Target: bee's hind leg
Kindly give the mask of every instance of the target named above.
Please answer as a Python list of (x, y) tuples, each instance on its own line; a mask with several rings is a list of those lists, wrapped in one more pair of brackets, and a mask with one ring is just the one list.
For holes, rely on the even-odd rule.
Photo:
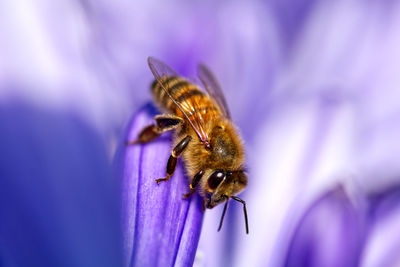
[(150, 142), (154, 140), (160, 136), (163, 133), (167, 131), (172, 130), (180, 126), (183, 121), (184, 120), (180, 117), (174, 115), (168, 114), (164, 114), (162, 115), (156, 115), (154, 118), (156, 123), (148, 126), (143, 129), (138, 136), (138, 139), (133, 141), (129, 141), (125, 142), (125, 145), (141, 144)]
[(158, 184), (162, 181), (167, 181), (170, 179), (174, 172), (176, 168), (177, 162), (177, 160), (181, 153), (182, 153), (189, 143), (191, 139), (191, 138), (190, 134), (184, 138), (172, 149), (171, 154), (168, 161), (166, 170), (167, 174), (168, 175), (164, 178), (156, 179), (156, 183)]
[(189, 193), (183, 195), (183, 198), (186, 199), (190, 197), (196, 190), (197, 185), (199, 184), (200, 180), (202, 177), (204, 173), (203, 170), (200, 170), (194, 177), (190, 185), (189, 186), (190, 190)]

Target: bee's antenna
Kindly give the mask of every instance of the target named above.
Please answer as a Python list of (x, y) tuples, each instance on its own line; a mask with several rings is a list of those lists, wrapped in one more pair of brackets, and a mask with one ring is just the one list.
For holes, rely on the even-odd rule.
[[(249, 234), (248, 221), (247, 212), (246, 205), (245, 201), (235, 196), (231, 196), (231, 198), (237, 201), (242, 203), (243, 205), (243, 209), (245, 218), (246, 234)], [(225, 208), (224, 211), (225, 213)]]
[(226, 212), (228, 205), (229, 199), (228, 199), (225, 204), (224, 207), (222, 215), (219, 226), (218, 231), (220, 231), (222, 227), (223, 222)]

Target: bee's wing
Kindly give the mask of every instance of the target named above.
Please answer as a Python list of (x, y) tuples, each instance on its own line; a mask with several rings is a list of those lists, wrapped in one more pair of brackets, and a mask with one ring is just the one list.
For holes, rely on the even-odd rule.
[[(170, 67), (166, 64), (154, 58), (150, 57), (148, 59), (148, 64), (151, 71), (161, 87), (168, 96), (172, 101), (179, 109), (185, 117), (191, 126), (198, 136), (202, 143), (208, 144), (208, 136), (206, 132), (202, 126), (203, 122), (202, 118), (199, 119), (195, 113), (192, 119), (190, 117), (182, 106), (169, 92), (169, 85), (164, 83), (164, 78), (173, 76), (178, 77), (179, 75)], [(195, 103), (191, 103), (191, 105), (197, 105)], [(195, 106), (191, 109), (196, 110)], [(202, 114), (197, 114), (198, 116)]]
[(230, 113), (224, 96), (222, 90), (217, 81), (215, 77), (212, 73), (205, 65), (201, 64), (198, 67), (198, 75), (208, 93), (216, 102), (225, 117), (230, 119)]

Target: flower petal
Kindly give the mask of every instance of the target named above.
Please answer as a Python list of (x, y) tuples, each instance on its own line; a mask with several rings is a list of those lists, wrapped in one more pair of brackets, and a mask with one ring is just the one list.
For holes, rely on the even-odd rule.
[(294, 234), (288, 253), (285, 266), (357, 266), (362, 246), (364, 230), (362, 220), (355, 208), (341, 186), (329, 192), (313, 204), (301, 220)]
[(19, 104), (0, 107), (0, 178), (0, 257), (2, 266), (122, 266), (122, 259), (117, 194), (117, 187), (111, 175), (111, 168), (103, 141), (94, 131), (73, 115), (46, 110), (40, 110)]
[(376, 195), (371, 198), (371, 210), (369, 218), (369, 233), (360, 266), (368, 267), (389, 266), (399, 266), (400, 262), (400, 257), (398, 251), (400, 244), (400, 228), (397, 226), (400, 219), (400, 186), (392, 186), (390, 189)]
[[(188, 200), (183, 200), (183, 194), (189, 192), (188, 181), (183, 172), (182, 164), (178, 162), (178, 166), (171, 180), (157, 185), (154, 180), (165, 176), (167, 160), (170, 154), (171, 144), (170, 138), (162, 136), (155, 141), (144, 145), (133, 145), (122, 149), (117, 158), (118, 168), (122, 176), (122, 193), (123, 197), (122, 204), (124, 247), (124, 256), (126, 265), (133, 266), (192, 266), (201, 228), (203, 213), (201, 209), (201, 199), (196, 193)], [(134, 117), (128, 129), (126, 140), (135, 140), (142, 128), (151, 123), (155, 112), (151, 106), (147, 106)]]

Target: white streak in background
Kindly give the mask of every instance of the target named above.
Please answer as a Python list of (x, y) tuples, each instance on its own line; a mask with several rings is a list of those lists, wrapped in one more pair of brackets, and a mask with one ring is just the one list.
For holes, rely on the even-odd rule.
[[(248, 192), (244, 197), (248, 203), (248, 213), (252, 214), (250, 223), (253, 235), (235, 242), (240, 245), (237, 251), (241, 252), (236, 259), (238, 267), (247, 264), (251, 266), (259, 266), (264, 265), (268, 262), (270, 266), (279, 266), (293, 230), (303, 211), (317, 197), (336, 182), (349, 174), (343, 171), (348, 164), (349, 155), (352, 151), (349, 145), (352, 126), (352, 110), (345, 104), (329, 107), (326, 113), (326, 121), (321, 125), (320, 113), (325, 113), (317, 101), (290, 103), (272, 110), (274, 119), (269, 122), (260, 132), (254, 142), (257, 146), (251, 148), (250, 161), (255, 163), (251, 167), (251, 179)], [(313, 143), (317, 143), (317, 147), (313, 147)]]
[[(62, 75), (61, 70), (62, 66), (58, 55), (51, 44), (51, 35), (45, 30), (46, 24), (40, 11), (43, 6), (29, 1), (22, 3), (19, 1), (6, 1), (2, 7), (0, 17), (2, 30), (0, 31), (2, 43), (1, 49), (2, 59), (0, 63), (2, 72), (0, 74), (3, 82), (13, 76), (16, 78), (24, 77), (27, 81), (32, 82), (36, 80), (44, 80), (51, 83), (59, 80)], [(45, 88), (39, 88), (45, 90)]]
[[(278, 114), (270, 124), (265, 127), (255, 139), (257, 146), (251, 154), (258, 155), (263, 155), (259, 157), (253, 156), (254, 163), (252, 175), (249, 188), (250, 194), (246, 194), (248, 204), (248, 212), (251, 219), (249, 223), (252, 227), (252, 233), (257, 233), (248, 237), (243, 245), (244, 251), (241, 252), (243, 258), (239, 260), (238, 266), (243, 266), (247, 263), (251, 266), (259, 266), (266, 259), (270, 259), (281, 228), (286, 217), (291, 204), (296, 196), (298, 191), (296, 184), (298, 170), (301, 168), (301, 159), (304, 151), (309, 143), (309, 137), (312, 131), (313, 117), (308, 115), (313, 114), (311, 106), (307, 109), (300, 109), (299, 106), (290, 108), (279, 116)], [(263, 240), (263, 244), (261, 245), (258, 240)], [(259, 255), (265, 256), (260, 259)]]

